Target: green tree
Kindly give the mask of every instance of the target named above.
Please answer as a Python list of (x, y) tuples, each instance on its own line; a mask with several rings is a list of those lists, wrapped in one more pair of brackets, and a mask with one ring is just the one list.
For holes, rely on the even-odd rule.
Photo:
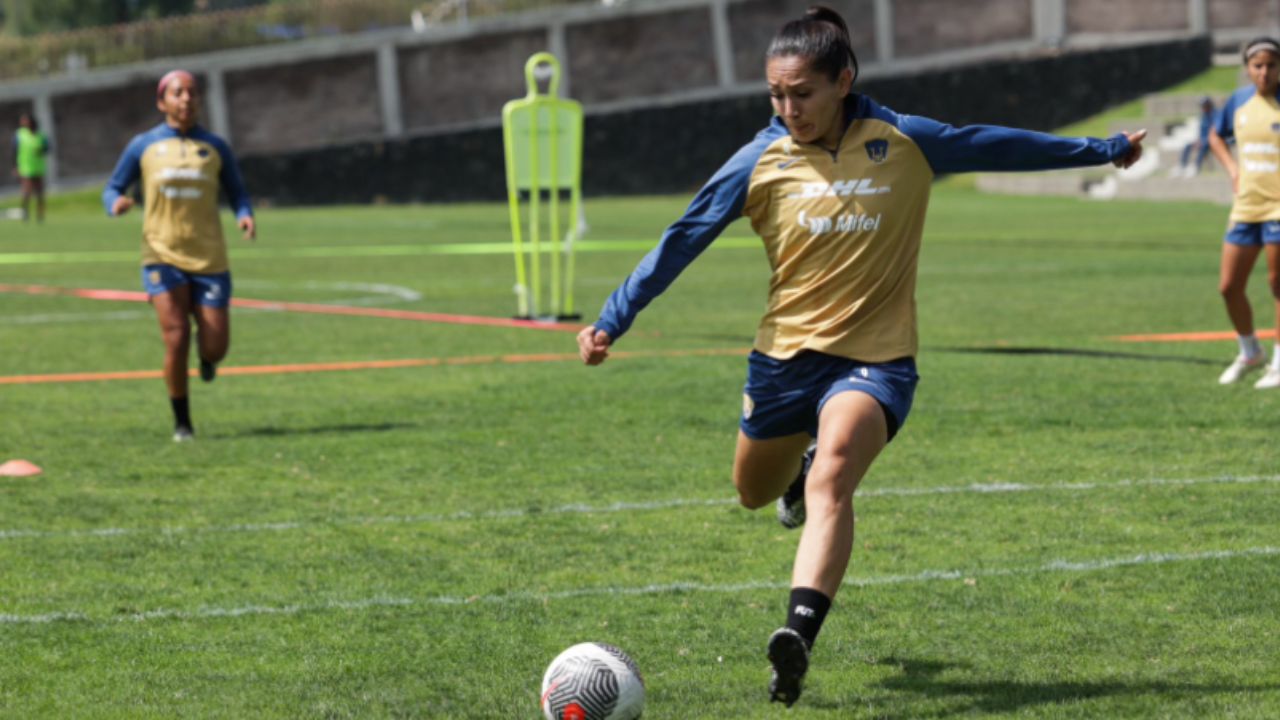
[(160, 18), (191, 13), (197, 7), (197, 0), (0, 0), (0, 20), (3, 24), (3, 34), (10, 36), (27, 36)]

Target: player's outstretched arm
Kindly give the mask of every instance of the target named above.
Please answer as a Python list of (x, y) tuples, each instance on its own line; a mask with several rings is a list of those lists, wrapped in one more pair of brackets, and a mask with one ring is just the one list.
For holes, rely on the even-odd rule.
[(608, 356), (608, 349), (612, 341), (607, 333), (592, 326), (588, 326), (578, 333), (577, 338), (580, 356), (585, 364), (592, 366), (601, 364)]
[(1143, 150), (1142, 143), (1147, 134), (1146, 128), (1132, 133), (1127, 132), (1123, 133), (1130, 144), (1130, 151), (1123, 156), (1113, 161), (1114, 166), (1122, 169), (1126, 169), (1132, 166), (1141, 158)]

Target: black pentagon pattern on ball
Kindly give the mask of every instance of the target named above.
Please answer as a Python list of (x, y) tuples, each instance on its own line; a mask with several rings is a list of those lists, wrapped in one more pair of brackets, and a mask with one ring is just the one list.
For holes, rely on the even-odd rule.
[(596, 645), (625, 664), (635, 676), (642, 686), (644, 686), (644, 680), (638, 666), (629, 655), (619, 648), (610, 644), (597, 642)]
[(552, 717), (561, 718), (565, 708), (572, 703), (577, 703), (585, 713), (585, 720), (606, 720), (617, 704), (619, 689), (616, 675), (607, 664), (594, 658), (573, 657), (565, 660), (551, 680), (551, 688), (547, 697), (547, 706), (552, 712)]

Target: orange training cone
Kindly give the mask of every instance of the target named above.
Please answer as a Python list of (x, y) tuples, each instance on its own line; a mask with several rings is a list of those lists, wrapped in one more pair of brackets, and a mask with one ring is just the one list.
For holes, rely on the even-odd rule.
[(42, 473), (42, 469), (34, 464), (24, 460), (16, 459), (0, 464), (0, 476), (19, 477), (24, 477), (37, 475)]

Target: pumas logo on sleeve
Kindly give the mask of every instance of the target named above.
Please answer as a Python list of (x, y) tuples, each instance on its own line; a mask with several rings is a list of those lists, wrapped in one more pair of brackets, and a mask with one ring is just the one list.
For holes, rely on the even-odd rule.
[(869, 159), (878, 164), (883, 163), (886, 159), (888, 154), (889, 144), (888, 140), (880, 139), (876, 140), (867, 141), (864, 146)]

